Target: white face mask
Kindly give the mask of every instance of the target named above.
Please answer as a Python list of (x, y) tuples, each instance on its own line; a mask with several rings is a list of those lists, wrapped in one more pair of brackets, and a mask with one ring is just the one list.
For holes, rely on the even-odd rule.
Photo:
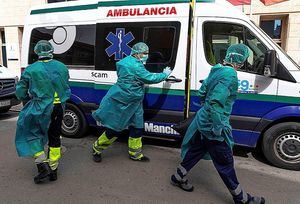
[(146, 65), (146, 62), (148, 58), (149, 55), (148, 54), (144, 54), (140, 59), (144, 65), (145, 63)]

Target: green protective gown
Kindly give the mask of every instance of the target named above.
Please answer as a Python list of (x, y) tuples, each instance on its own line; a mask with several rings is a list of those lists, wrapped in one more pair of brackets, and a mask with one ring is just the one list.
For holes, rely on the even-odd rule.
[(164, 73), (152, 73), (146, 70), (144, 66), (141, 61), (132, 56), (128, 56), (116, 63), (118, 79), (115, 85), (110, 88), (108, 92), (102, 100), (99, 108), (93, 113), (93, 117), (100, 122), (102, 126), (109, 128), (115, 131), (121, 131), (126, 129), (130, 126), (137, 128), (144, 128), (143, 109), (143, 100), (145, 92), (144, 84), (153, 84), (158, 83), (166, 79), (167, 75)]
[(44, 146), (48, 140), (47, 132), (51, 121), (51, 115), (53, 107), (54, 95), (56, 91), (63, 105), (64, 105), (71, 95), (70, 89), (68, 84), (69, 76), (68, 69), (64, 64), (54, 60), (48, 61), (39, 61), (27, 67), (21, 77), (21, 78), (16, 87), (16, 95), (18, 99), (24, 101), (29, 100), (21, 111), (18, 118), (15, 142), (17, 151), (19, 156), (32, 156), (36, 153), (44, 150)]
[[(202, 108), (197, 112), (195, 117), (193, 121), (189, 127), (183, 140), (181, 156), (184, 158), (191, 145), (192, 145), (195, 138), (196, 132), (198, 130), (204, 138), (205, 137), (211, 140), (225, 141), (231, 147), (233, 147), (234, 142), (232, 137), (231, 128), (229, 120), (232, 109), (232, 107), (237, 95), (238, 85), (238, 81), (236, 71), (231, 67), (218, 64), (213, 67), (207, 79), (205, 79), (199, 91), (200, 101), (204, 104)], [(210, 159), (209, 155), (205, 155), (205, 159)]]

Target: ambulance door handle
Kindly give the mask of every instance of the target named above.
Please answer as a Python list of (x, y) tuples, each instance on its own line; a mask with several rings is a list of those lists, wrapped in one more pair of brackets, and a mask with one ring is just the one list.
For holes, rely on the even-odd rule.
[(170, 77), (164, 80), (168, 82), (177, 83), (182, 82), (182, 79), (179, 79), (173, 76), (168, 76)]

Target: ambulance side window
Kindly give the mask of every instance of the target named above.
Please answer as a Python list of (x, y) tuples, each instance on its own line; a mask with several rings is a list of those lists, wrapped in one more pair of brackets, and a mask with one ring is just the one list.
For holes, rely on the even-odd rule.
[(253, 73), (263, 75), (264, 69), (264, 61), (265, 53), (266, 53), (268, 49), (267, 48), (252, 32), (247, 29), (244, 30), (246, 30), (245, 35), (245, 43), (250, 49), (250, 55), (248, 59), (246, 64), (247, 66), (247, 71)]
[(36, 54), (34, 52), (34, 47), (36, 43), (40, 40), (49, 40), (54, 47), (54, 59), (58, 60), (66, 64), (69, 68), (84, 69), (94, 69), (94, 57), (95, 39), (96, 25), (77, 25), (75, 26), (68, 26), (46, 27), (36, 28), (32, 30), (29, 49), (29, 64), (34, 63), (38, 59)]
[(167, 66), (174, 67), (177, 54), (178, 45), (180, 29), (180, 22), (136, 22), (134, 23), (125, 23), (103, 24), (97, 24), (96, 45), (96, 70), (102, 70), (111, 71), (115, 70), (116, 63), (130, 54), (131, 48), (135, 43), (144, 42), (149, 46), (149, 57), (145, 66), (150, 72), (160, 72)]
[[(163, 68), (164, 68), (169, 65), (172, 59), (173, 50), (173, 46), (175, 38), (176, 28), (174, 27), (157, 27), (153, 26), (155, 27), (145, 27), (144, 30), (144, 40), (150, 48), (149, 57), (147, 61), (146, 66), (147, 70), (151, 72), (162, 72)], [(172, 67), (174, 67), (174, 64), (170, 65)]]
[(210, 22), (206, 22), (204, 25), (204, 45), (206, 58), (208, 62), (212, 65), (218, 64), (219, 63), (223, 63), (228, 47), (234, 44), (241, 43), (243, 42), (243, 28), (242, 26), (226, 23)]
[(218, 63), (223, 63), (228, 47), (234, 44), (242, 43), (246, 44), (249, 48), (250, 56), (243, 66), (238, 70), (241, 71), (263, 75), (263, 69), (264, 57), (267, 50), (266, 46), (250, 31), (242, 25), (228, 23), (218, 22), (206, 22), (203, 27), (204, 31), (204, 48), (207, 61), (209, 64), (214, 65)]

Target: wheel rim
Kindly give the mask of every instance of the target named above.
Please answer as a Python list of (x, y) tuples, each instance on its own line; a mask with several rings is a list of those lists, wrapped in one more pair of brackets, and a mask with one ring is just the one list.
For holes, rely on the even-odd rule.
[(74, 112), (70, 110), (66, 110), (64, 116), (62, 126), (63, 131), (69, 134), (74, 134), (78, 131), (79, 127), (79, 119), (75, 112)]
[(279, 136), (276, 140), (274, 145), (275, 151), (277, 155), (282, 161), (290, 163), (299, 163), (300, 161), (300, 134), (295, 132), (291, 132), (289, 133), (285, 133)]

